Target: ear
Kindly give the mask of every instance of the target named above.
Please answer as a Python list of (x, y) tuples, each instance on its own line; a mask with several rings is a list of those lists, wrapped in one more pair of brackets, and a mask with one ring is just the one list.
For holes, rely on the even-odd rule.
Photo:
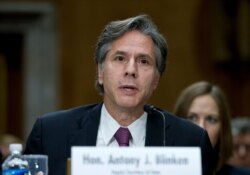
[(104, 69), (103, 71), (103, 66), (102, 65), (98, 65), (98, 80), (99, 84), (101, 84), (102, 86), (103, 82), (103, 76), (104, 72), (103, 74)]

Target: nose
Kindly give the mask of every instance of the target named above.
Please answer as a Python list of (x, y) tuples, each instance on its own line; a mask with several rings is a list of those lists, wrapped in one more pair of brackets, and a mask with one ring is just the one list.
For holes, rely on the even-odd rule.
[(130, 59), (127, 63), (125, 69), (125, 76), (130, 76), (134, 78), (137, 78), (138, 74), (138, 69), (135, 59)]
[(197, 123), (199, 126), (205, 129), (206, 129), (204, 120), (202, 119), (200, 119)]

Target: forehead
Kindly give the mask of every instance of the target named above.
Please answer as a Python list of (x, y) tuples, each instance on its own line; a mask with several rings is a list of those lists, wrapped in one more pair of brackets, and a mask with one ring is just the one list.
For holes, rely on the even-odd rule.
[(138, 31), (130, 31), (128, 32), (127, 32), (117, 39), (111, 44), (111, 50), (119, 50), (123, 49), (125, 52), (127, 48), (128, 49), (133, 51), (137, 50), (136, 51), (146, 52), (144, 53), (152, 54), (154, 48), (154, 44), (153, 41), (150, 36), (147, 35)]
[(209, 113), (218, 113), (219, 111), (218, 106), (216, 102), (211, 95), (201, 95), (203, 96), (199, 96), (195, 98), (191, 104), (190, 108), (190, 112), (192, 110), (205, 111)]

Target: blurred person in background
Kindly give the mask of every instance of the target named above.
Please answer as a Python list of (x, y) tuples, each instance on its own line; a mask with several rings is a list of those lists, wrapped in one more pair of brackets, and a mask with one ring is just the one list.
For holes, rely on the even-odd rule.
[(208, 82), (202, 81), (192, 84), (185, 89), (184, 89), (178, 98), (174, 108), (174, 114), (180, 117), (185, 118), (207, 130), (209, 137), (215, 152), (217, 156), (214, 157), (214, 165), (215, 169), (214, 174), (217, 175), (228, 175), (245, 174), (250, 173), (250, 171), (245, 171), (229, 165), (227, 163), (232, 154), (232, 138), (230, 122), (231, 120), (230, 116), (230, 112), (227, 100), (222, 90), (217, 86)]
[[(1, 164), (2, 166), (2, 164), (6, 157), (10, 154), (9, 145), (13, 143), (19, 143), (23, 144), (23, 141), (21, 139), (14, 135), (10, 134), (4, 134), (0, 136), (0, 152), (1, 160)], [(3, 167), (1, 166), (0, 170)]]
[(232, 119), (231, 123), (233, 138), (233, 155), (229, 162), (232, 165), (240, 166), (250, 168), (250, 117), (240, 117), (240, 116)]

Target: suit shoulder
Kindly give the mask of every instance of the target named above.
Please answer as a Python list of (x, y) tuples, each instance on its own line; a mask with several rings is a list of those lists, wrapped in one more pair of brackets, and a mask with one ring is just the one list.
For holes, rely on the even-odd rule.
[(90, 119), (93, 120), (93, 116), (99, 116), (101, 109), (102, 104), (92, 104), (90, 105), (80, 106), (64, 110), (61, 110), (45, 114), (37, 118), (37, 119), (33, 127), (33, 128), (40, 129), (38, 128), (43, 129), (44, 132), (52, 133), (56, 131), (74, 130), (80, 127), (81, 123)]
[(69, 119), (73, 119), (81, 118), (85, 116), (89, 116), (86, 114), (93, 112), (91, 111), (100, 108), (101, 108), (102, 105), (100, 104), (89, 104), (91, 105), (87, 105), (79, 106), (63, 110), (59, 110), (54, 112), (47, 113), (39, 117), (40, 119), (45, 120), (56, 120), (61, 119), (59, 120)]
[(239, 175), (237, 174), (244, 175), (249, 175), (250, 173), (250, 168), (244, 167), (234, 166), (227, 164), (226, 164), (215, 174), (218, 175)]
[(169, 112), (165, 111), (164, 112), (165, 116), (166, 120), (165, 119), (166, 126), (170, 126), (168, 127), (168, 131), (173, 133), (174, 135), (179, 136), (184, 139), (181, 141), (187, 140), (188, 142), (195, 143), (198, 141), (203, 140), (206, 136), (207, 134), (205, 130), (199, 126), (186, 119), (179, 117)]
[(172, 124), (177, 125), (185, 129), (191, 129), (199, 131), (204, 131), (204, 129), (188, 120), (177, 116), (167, 111), (164, 111), (164, 114), (165, 112), (167, 122), (171, 123)]

